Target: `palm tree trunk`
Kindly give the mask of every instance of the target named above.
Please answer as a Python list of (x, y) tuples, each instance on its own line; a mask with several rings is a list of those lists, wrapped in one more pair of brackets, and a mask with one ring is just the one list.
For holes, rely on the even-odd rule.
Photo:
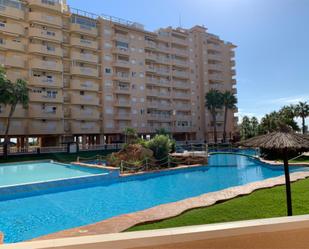
[(226, 131), (227, 117), (228, 108), (225, 106), (224, 121), (224, 126), (223, 137), (223, 141), (226, 142)]
[(212, 111), (213, 121), (213, 125), (214, 139), (215, 144), (217, 144), (217, 129), (216, 125), (217, 127), (216, 120), (216, 111), (214, 110)]
[(306, 117), (302, 116), (302, 133), (305, 134), (305, 118)]
[(16, 107), (16, 105), (12, 105), (10, 110), (9, 115), (7, 119), (7, 123), (6, 126), (4, 142), (3, 153), (5, 158), (9, 157), (8, 156), (8, 152), (9, 138), (9, 132), (11, 120), (12, 117)]

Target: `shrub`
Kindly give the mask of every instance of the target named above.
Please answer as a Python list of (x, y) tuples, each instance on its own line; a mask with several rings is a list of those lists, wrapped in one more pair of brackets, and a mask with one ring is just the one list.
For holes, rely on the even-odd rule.
[(172, 152), (175, 142), (167, 136), (165, 135), (156, 135), (156, 136), (147, 142), (146, 143), (146, 147), (152, 150), (154, 154), (155, 159), (160, 160), (161, 160), (167, 157), (171, 151)]

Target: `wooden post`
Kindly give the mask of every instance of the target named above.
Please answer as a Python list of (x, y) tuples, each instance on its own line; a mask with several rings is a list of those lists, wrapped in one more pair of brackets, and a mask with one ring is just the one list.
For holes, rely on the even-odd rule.
[(291, 193), (290, 178), (289, 169), (287, 148), (286, 150), (285, 148), (284, 153), (284, 169), (285, 175), (286, 193), (287, 211), (287, 215), (290, 216), (292, 216), (292, 202)]

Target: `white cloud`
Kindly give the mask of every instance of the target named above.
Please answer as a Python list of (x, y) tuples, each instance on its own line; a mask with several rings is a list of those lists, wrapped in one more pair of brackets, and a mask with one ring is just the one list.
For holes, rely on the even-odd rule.
[(297, 104), (299, 102), (309, 101), (309, 95), (302, 95), (298, 96), (284, 97), (280, 98), (272, 99), (266, 102), (276, 104), (286, 105), (293, 104)]

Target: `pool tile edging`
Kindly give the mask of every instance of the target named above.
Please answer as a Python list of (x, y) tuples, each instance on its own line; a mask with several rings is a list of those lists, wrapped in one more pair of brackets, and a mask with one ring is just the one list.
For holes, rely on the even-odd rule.
[[(215, 192), (207, 193), (202, 195), (171, 203), (164, 204), (133, 213), (117, 216), (103, 221), (88, 225), (62, 231), (43, 236), (33, 239), (34, 240), (41, 240), (62, 238), (94, 235), (120, 232), (124, 231), (133, 226), (144, 223), (149, 222), (157, 221), (169, 218), (175, 217), (186, 211), (191, 209), (205, 207), (214, 205), (217, 201), (225, 201), (243, 195), (247, 195), (258, 189), (262, 189), (269, 188), (281, 185), (284, 185), (285, 181), (284, 175), (279, 177), (272, 178), (257, 182), (250, 183), (242, 186), (233, 187)], [(291, 173), (291, 181), (294, 182), (298, 180), (309, 178), (309, 172), (297, 172), (295, 173)]]

